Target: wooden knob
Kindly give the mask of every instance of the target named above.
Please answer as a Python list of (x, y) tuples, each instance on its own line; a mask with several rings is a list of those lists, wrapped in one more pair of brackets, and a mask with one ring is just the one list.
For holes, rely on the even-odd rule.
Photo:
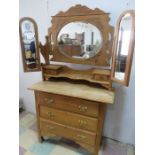
[(49, 104), (52, 103), (54, 103), (54, 100), (52, 99), (45, 98), (44, 101)]
[(80, 112), (86, 112), (88, 108), (86, 107), (88, 106), (83, 106), (81, 105), (77, 108), (79, 108)]
[(55, 129), (55, 127), (51, 126), (47, 126), (47, 128), (51, 130)]
[(81, 139), (86, 139), (86, 136), (79, 134), (76, 136)]
[(52, 112), (47, 112), (47, 115), (50, 117), (54, 117), (56, 115), (52, 114)]
[(87, 122), (83, 120), (78, 120), (79, 125), (82, 126), (86, 126), (87, 124)]

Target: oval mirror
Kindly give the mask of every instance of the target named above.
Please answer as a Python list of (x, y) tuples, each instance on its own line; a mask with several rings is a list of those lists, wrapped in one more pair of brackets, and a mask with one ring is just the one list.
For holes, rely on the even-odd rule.
[(79, 22), (71, 22), (63, 27), (60, 31), (57, 38), (59, 51), (65, 55), (66, 56), (77, 59), (88, 59), (95, 56), (98, 52), (99, 53), (102, 47), (102, 36), (99, 29), (95, 26), (89, 23)]
[(25, 17), (21, 19), (20, 20), (19, 26), (20, 30), (20, 37), (22, 53), (23, 60), (23, 64), (24, 70), (25, 72), (32, 71), (39, 71), (41, 69), (40, 66), (40, 61), (38, 45), (38, 31), (36, 22), (31, 18)]
[(127, 11), (121, 15), (118, 21), (118, 26), (116, 29), (116, 39), (114, 43), (114, 51), (113, 62), (112, 75), (112, 79), (117, 82), (119, 82), (127, 86), (129, 82), (130, 73), (131, 67), (132, 57), (134, 49), (134, 11)]

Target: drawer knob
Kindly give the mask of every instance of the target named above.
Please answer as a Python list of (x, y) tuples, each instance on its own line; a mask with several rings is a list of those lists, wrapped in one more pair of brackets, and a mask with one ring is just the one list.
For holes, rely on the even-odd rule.
[(54, 100), (52, 99), (45, 98), (44, 101), (49, 104), (54, 103)]
[(50, 117), (54, 117), (56, 115), (52, 114), (52, 112), (47, 112), (47, 115)]
[(86, 112), (88, 108), (86, 107), (88, 106), (83, 106), (81, 105), (78, 107), (80, 112)]
[(86, 126), (87, 124), (87, 122), (83, 120), (78, 120), (79, 125), (82, 126)]
[(47, 126), (47, 128), (51, 130), (55, 129), (55, 127), (51, 126)]
[(80, 134), (76, 136), (79, 138), (82, 139), (86, 139), (86, 136)]

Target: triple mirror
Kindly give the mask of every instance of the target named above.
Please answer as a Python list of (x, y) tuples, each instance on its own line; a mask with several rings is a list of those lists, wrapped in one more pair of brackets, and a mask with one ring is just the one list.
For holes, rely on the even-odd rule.
[[(114, 81), (122, 84), (128, 86), (129, 82), (132, 59), (134, 50), (135, 34), (135, 15), (133, 10), (129, 10), (122, 13), (119, 18), (116, 26), (114, 36), (113, 35), (114, 28), (109, 23), (110, 19), (108, 14), (103, 11), (98, 9), (92, 10), (86, 7), (83, 7), (78, 5), (78, 6), (73, 7), (67, 11), (58, 13), (57, 15), (52, 17), (52, 26), (48, 30), (48, 36), (46, 36), (46, 44), (44, 45), (38, 46), (38, 30), (36, 22), (31, 18), (25, 17), (20, 20), (20, 34), (23, 63), (25, 72), (32, 71), (41, 71), (39, 49), (40, 46), (41, 53), (47, 63), (52, 55), (51, 61), (67, 62), (79, 64), (85, 64), (105, 67), (109, 67), (109, 69), (111, 76), (108, 82)], [(80, 7), (81, 11), (80, 15), (73, 10)], [(84, 14), (89, 12), (89, 16)], [(95, 74), (101, 74), (100, 72)]]
[(23, 67), (25, 72), (38, 71), (40, 71), (41, 70), (40, 65), (40, 60), (38, 44), (38, 30), (36, 22), (31, 18), (25, 17), (21, 19), (20, 20), (19, 26), (20, 34), (21, 47), (23, 62)]

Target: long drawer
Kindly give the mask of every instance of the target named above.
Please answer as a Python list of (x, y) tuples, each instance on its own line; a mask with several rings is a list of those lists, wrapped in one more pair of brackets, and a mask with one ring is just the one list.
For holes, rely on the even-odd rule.
[(96, 135), (96, 133), (85, 131), (80, 129), (74, 128), (60, 124), (50, 121), (44, 120), (45, 119), (40, 119), (40, 124), (41, 134), (46, 136), (50, 136), (50, 134), (53, 135), (53, 134), (58, 136), (62, 136), (66, 138), (68, 138), (73, 140), (78, 141), (91, 145), (95, 145)]
[(68, 112), (56, 109), (47, 107), (45, 106), (40, 106), (40, 116), (43, 118), (50, 120), (67, 125), (80, 128), (83, 129), (84, 129), (96, 132), (97, 130), (98, 119), (91, 117), (81, 115), (72, 113), (70, 112)]
[(71, 112), (75, 112), (80, 114), (94, 117), (98, 117), (99, 111), (99, 107), (98, 103), (94, 102), (95, 101), (90, 101), (82, 99), (81, 99), (70, 97), (59, 95), (49, 93), (45, 93), (41, 92), (39, 94), (39, 104), (41, 104), (49, 106), (60, 109), (69, 111)]

